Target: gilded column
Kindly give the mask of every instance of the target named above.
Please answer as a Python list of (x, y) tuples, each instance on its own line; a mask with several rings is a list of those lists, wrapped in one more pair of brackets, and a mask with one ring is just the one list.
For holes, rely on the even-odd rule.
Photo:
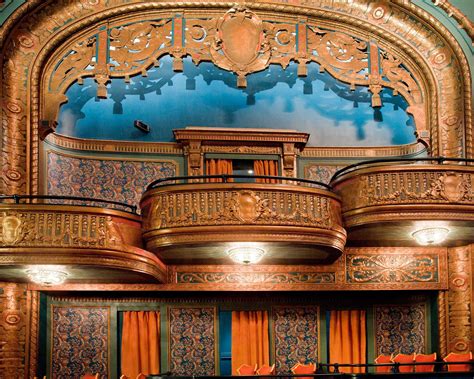
[(449, 290), (447, 296), (447, 348), (448, 352), (462, 353), (470, 351), (473, 342), (471, 313), (472, 311), (472, 277), (471, 246), (466, 246), (448, 249)]
[(0, 283), (0, 379), (27, 377), (27, 371), (25, 366), (26, 350), (27, 310), (27, 298), (25, 285), (12, 283)]

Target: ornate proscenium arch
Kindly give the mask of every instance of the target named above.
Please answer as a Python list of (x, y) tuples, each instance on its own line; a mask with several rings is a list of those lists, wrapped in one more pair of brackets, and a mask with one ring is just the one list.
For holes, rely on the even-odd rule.
[[(64, 94), (68, 85), (84, 76), (93, 76), (99, 85), (99, 96), (106, 96), (106, 83), (112, 76), (125, 77), (138, 73), (142, 73), (162, 55), (169, 54), (175, 58), (175, 69), (179, 70), (183, 56), (190, 55), (197, 62), (208, 59), (221, 67), (237, 73), (239, 85), (245, 85), (245, 75), (265, 68), (268, 64), (278, 63), (284, 66), (291, 60), (298, 62), (300, 75), (305, 75), (305, 64), (313, 61), (341, 80), (354, 85), (368, 85), (373, 94), (373, 106), (379, 105), (378, 93), (383, 85), (397, 91), (409, 101), (420, 137), (430, 139), (433, 153), (453, 157), (472, 156), (471, 100), (470, 75), (466, 59), (456, 41), (443, 26), (425, 12), (406, 0), (378, 1), (359, 0), (355, 1), (299, 0), (289, 5), (282, 0), (245, 3), (253, 12), (240, 8), (225, 14), (234, 4), (226, 1), (150, 2), (115, 0), (84, 0), (72, 1), (60, 0), (47, 2), (33, 1), (24, 5), (4, 28), (2, 102), (3, 141), (2, 145), (3, 193), (36, 193), (38, 189), (38, 136), (44, 135), (53, 128), (59, 104), (65, 100)], [(241, 17), (257, 36), (248, 34), (248, 46), (255, 46), (256, 54), (238, 55), (232, 41), (236, 18)], [(141, 65), (127, 67), (131, 47)], [(172, 24), (172, 32), (167, 34), (168, 23)], [(131, 39), (131, 30), (140, 37)], [(382, 59), (379, 66), (376, 62), (375, 57)], [(141, 38), (148, 40), (144, 46)]]
[(353, 90), (356, 85), (367, 86), (372, 94), (372, 106), (377, 107), (382, 105), (380, 94), (383, 87), (392, 88), (395, 95), (402, 94), (410, 105), (408, 112), (414, 115), (419, 133), (426, 130), (424, 99), (420, 84), (421, 78), (416, 79), (404, 65), (402, 59), (389, 51), (381, 49), (375, 41), (364, 40), (341, 31), (324, 28), (310, 21), (288, 18), (288, 22), (266, 18), (264, 22), (253, 12), (246, 8), (236, 6), (220, 17), (198, 18), (190, 14), (185, 17), (181, 14), (171, 16), (150, 12), (137, 14), (130, 19), (109, 20), (107, 24), (103, 25), (58, 49), (49, 61), (42, 83), (42, 108), (41, 117), (49, 124), (54, 124), (58, 117), (59, 105), (67, 100), (65, 92), (73, 82), (92, 76), (98, 84), (97, 95), (100, 99), (107, 97), (106, 83), (115, 77), (123, 77), (128, 83), (131, 76), (139, 74), (146, 76), (148, 67), (160, 65), (160, 56), (168, 54), (174, 58), (173, 67), (175, 71), (183, 71), (182, 57), (190, 56), (197, 65), (202, 61), (212, 61), (216, 66), (236, 73), (238, 87), (246, 87), (246, 75), (263, 70), (271, 64), (279, 64), (285, 69), (291, 60), (298, 62), (298, 76), (307, 76), (306, 63), (317, 62), (322, 73), (325, 69), (337, 79), (350, 84)]

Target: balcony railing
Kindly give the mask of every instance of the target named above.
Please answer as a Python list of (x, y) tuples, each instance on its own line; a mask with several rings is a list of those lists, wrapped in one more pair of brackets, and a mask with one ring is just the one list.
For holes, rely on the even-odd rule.
[(474, 159), (437, 158), (391, 159), (368, 161), (349, 166), (337, 172), (333, 177), (330, 183), (334, 190), (342, 199), (342, 210), (346, 228), (383, 222), (419, 220), (447, 220), (455, 222), (474, 222)]
[[(261, 243), (273, 263), (294, 262), (298, 260), (331, 261), (336, 259), (341, 253), (345, 243), (346, 236), (340, 216), (340, 200), (326, 184), (309, 180), (285, 177), (234, 175), (213, 175), (209, 176), (175, 177), (157, 180), (149, 185), (140, 203), (144, 220), (144, 237), (148, 249), (155, 252), (167, 262), (185, 259), (204, 259), (206, 254), (203, 247), (207, 245), (207, 251), (212, 244), (220, 252), (230, 246), (245, 242)], [(216, 253), (217, 260), (224, 262), (222, 253)]]
[[(79, 272), (81, 267), (90, 266), (90, 272), (97, 270), (105, 280), (114, 281), (114, 279), (127, 280), (127, 270), (131, 280), (140, 279), (152, 282), (165, 281), (164, 266), (155, 255), (144, 250), (141, 235), (141, 217), (135, 213), (137, 207), (113, 201), (90, 198), (59, 196), (1, 195), (0, 200), (0, 225), (2, 232), (0, 236), (0, 253), (2, 265), (12, 266), (35, 265), (74, 265)], [(84, 272), (78, 276), (89, 275)]]

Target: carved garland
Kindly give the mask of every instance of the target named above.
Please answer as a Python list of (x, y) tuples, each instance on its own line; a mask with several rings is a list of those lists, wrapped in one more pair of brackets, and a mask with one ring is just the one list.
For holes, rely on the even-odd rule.
[[(152, 2), (138, 4), (133, 1), (124, 5), (120, 0), (111, 0), (105, 5), (102, 0), (84, 0), (80, 2), (52, 2), (48, 4), (34, 0), (21, 6), (7, 22), (2, 32), (3, 40), (3, 104), (2, 183), (4, 193), (15, 193), (36, 192), (38, 188), (38, 132), (40, 128), (38, 114), (39, 80), (43, 65), (51, 51), (55, 50), (62, 42), (92, 23), (134, 10), (168, 8), (178, 5), (188, 7), (195, 5), (209, 9), (217, 7), (231, 7), (233, 3), (227, 2), (208, 3)], [(364, 32), (380, 38), (381, 45), (385, 41), (400, 52), (405, 51), (410, 61), (410, 67), (418, 66), (426, 79), (422, 83), (429, 93), (427, 108), (429, 112), (433, 153), (451, 156), (471, 156), (473, 143), (471, 125), (472, 110), (469, 66), (462, 50), (455, 39), (444, 26), (426, 12), (405, 0), (371, 2), (365, 1), (346, 3), (339, 2), (331, 4), (321, 0), (307, 0), (304, 9), (306, 16), (313, 16), (346, 26), (355, 33), (363, 27)], [(272, 3), (251, 3), (253, 10), (285, 12), (289, 14), (300, 15), (302, 11), (297, 4), (289, 6), (281, 0), (273, 0)], [(31, 117), (27, 120), (26, 99), (30, 99)], [(24, 78), (30, 73), (30, 87)], [(459, 88), (448, 83), (462, 83)], [(50, 125), (42, 125), (43, 129), (48, 130)], [(71, 19), (80, 20), (71, 23)], [(22, 16), (24, 21), (18, 22)]]

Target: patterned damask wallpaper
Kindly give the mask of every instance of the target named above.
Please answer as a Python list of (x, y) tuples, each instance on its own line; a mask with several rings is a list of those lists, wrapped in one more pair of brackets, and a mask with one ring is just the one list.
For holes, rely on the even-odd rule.
[(169, 370), (176, 376), (185, 376), (189, 375), (202, 376), (212, 376), (216, 374), (216, 307), (191, 308), (185, 307), (170, 307), (169, 312)]
[(431, 351), (425, 351), (427, 343), (427, 315), (426, 304), (422, 303), (410, 305), (384, 305), (375, 307), (375, 328), (376, 356), (382, 354), (386, 355), (402, 353), (402, 354), (423, 353), (431, 353)]
[(317, 306), (309, 306), (305, 307), (276, 307), (273, 311), (273, 317), (275, 348), (275, 354), (276, 374), (287, 374), (296, 363), (300, 362), (305, 364), (318, 362), (318, 355), (319, 332), (318, 328), (319, 320), (319, 310)]
[(83, 158), (65, 156), (49, 150), (47, 162), (47, 194), (54, 195), (92, 197), (138, 205), (142, 194), (148, 184), (157, 179), (176, 175), (178, 170), (177, 163), (173, 162), (137, 161), (128, 161), (107, 159)]
[(110, 333), (109, 328), (110, 311), (108, 307), (64, 306), (54, 306), (52, 310), (52, 341), (51, 374), (52, 378), (78, 378), (87, 373), (99, 373), (101, 378), (108, 378), (109, 368), (109, 337)]

